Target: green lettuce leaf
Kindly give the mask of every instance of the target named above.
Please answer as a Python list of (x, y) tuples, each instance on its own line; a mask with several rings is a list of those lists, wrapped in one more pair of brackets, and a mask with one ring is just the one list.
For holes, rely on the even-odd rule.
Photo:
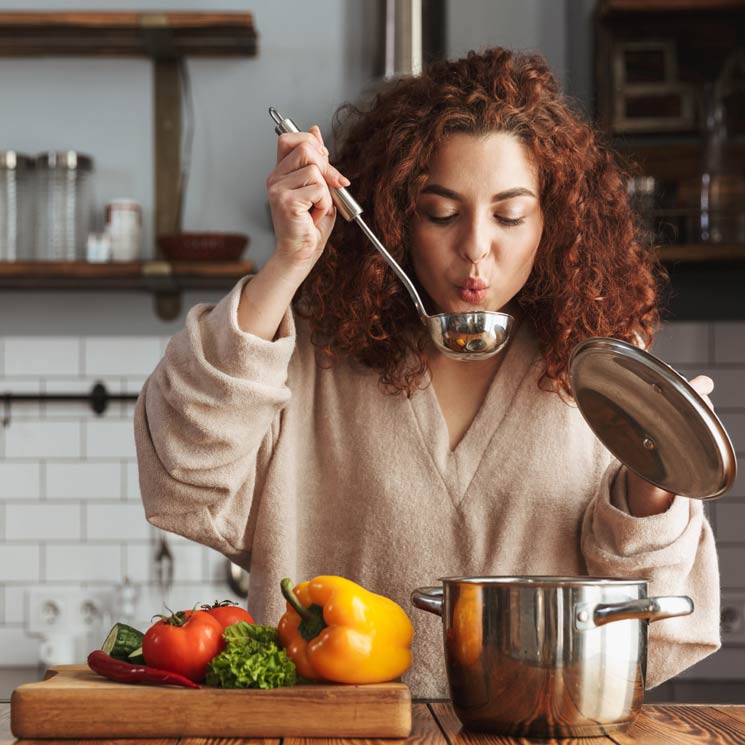
[(223, 634), (226, 645), (223, 651), (212, 660), (207, 668), (206, 685), (225, 688), (254, 688), (267, 689), (294, 685), (297, 680), (296, 668), (285, 652), (278, 644), (277, 630), (273, 627), (239, 622), (226, 628)]

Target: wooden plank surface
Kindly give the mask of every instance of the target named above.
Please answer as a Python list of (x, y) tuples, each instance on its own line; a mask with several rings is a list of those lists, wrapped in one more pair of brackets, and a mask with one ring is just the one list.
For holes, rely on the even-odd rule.
[[(431, 704), (415, 703), (412, 708), (412, 730), (409, 737), (384, 741), (356, 738), (286, 738), (282, 741), (275, 738), (260, 739), (207, 737), (203, 738), (117, 739), (116, 745), (340, 745), (347, 743), (351, 745), (453, 745), (576, 745), (618, 744), (669, 745), (675, 743), (703, 745), (713, 745), (719, 743), (745, 743), (745, 706), (695, 706), (689, 705), (645, 706), (638, 720), (626, 734), (603, 738), (561, 739), (561, 740), (501, 737), (464, 731), (448, 703), (437, 702)], [(0, 745), (11, 745), (13, 741), (9, 728), (10, 704), (0, 704)], [(46, 740), (18, 740), (14, 745), (73, 745), (74, 740)], [(110, 738), (81, 741), (81, 745), (112, 745)]]
[(280, 737), (407, 737), (411, 730), (411, 697), (408, 687), (400, 682), (368, 685), (314, 684), (267, 690), (228, 690), (204, 687), (198, 690), (170, 686), (128, 685), (107, 680), (93, 673), (84, 664), (54, 667), (55, 674), (47, 680), (18, 686), (11, 697), (11, 730), (19, 738), (72, 738), (239, 737), (275, 738)]
[(522, 745), (608, 745), (615, 741), (609, 737), (560, 738), (540, 738), (514, 737), (492, 734), (471, 732), (463, 728), (454, 711), (452, 705), (448, 702), (431, 704), (432, 712), (450, 745), (503, 745), (511, 745), (515, 743)]
[(718, 712), (726, 715), (734, 719), (739, 723), (745, 726), (745, 706), (733, 705), (717, 705), (712, 707)]
[[(412, 707), (412, 729), (408, 738), (387, 739), (383, 741), (376, 739), (357, 739), (353, 741), (354, 745), (405, 745), (449, 745), (436, 722), (429, 707), (426, 703), (414, 703)], [(345, 742), (352, 741), (335, 738), (300, 738), (294, 737), (282, 739), (282, 745), (340, 745)], [(183, 740), (179, 745), (183, 745)]]
[[(221, 738), (218, 745), (279, 745), (283, 741), (278, 738)], [(213, 738), (182, 738), (177, 741), (179, 745), (217, 745), (217, 741)], [(131, 741), (137, 745), (149, 745), (156, 741), (149, 740), (145, 743), (141, 740), (137, 741)], [(120, 745), (126, 741), (118, 740), (116, 745)], [(85, 745), (89, 745), (88, 741)], [(111, 745), (111, 743), (106, 744)]]
[(673, 742), (682, 745), (722, 745), (726, 744), (741, 745), (745, 742), (745, 726), (739, 724), (736, 719), (725, 714), (710, 706), (685, 706), (661, 705), (659, 706), (646, 706), (627, 733), (613, 736), (614, 741), (620, 745), (640, 744), (645, 745), (669, 745)]

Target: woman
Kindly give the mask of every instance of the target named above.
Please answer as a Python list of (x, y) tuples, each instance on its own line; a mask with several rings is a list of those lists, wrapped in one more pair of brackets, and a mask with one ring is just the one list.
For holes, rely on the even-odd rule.
[[(262, 622), (276, 623), (284, 609), (278, 581), (338, 573), (392, 598), (410, 611), (409, 592), (442, 576), (488, 574), (599, 575), (651, 579), (651, 594), (689, 594), (697, 606), (692, 616), (652, 624), (647, 686), (654, 686), (718, 648), (718, 561), (701, 503), (664, 492), (625, 470), (594, 437), (568, 394), (567, 361), (574, 344), (593, 334), (650, 344), (656, 322), (656, 267), (634, 228), (622, 174), (589, 128), (572, 111), (542, 59), (495, 49), (454, 62), (437, 63), (420, 77), (399, 80), (378, 94), (366, 112), (348, 109), (335, 168), (318, 129), (279, 137), (277, 163), (267, 180), (277, 249), (251, 282), (242, 281), (217, 306), (195, 306), (145, 387), (137, 405), (136, 428), (142, 496), (150, 522), (214, 547), (251, 572), (248, 608)], [(435, 351), (401, 283), (368, 244), (356, 225), (337, 220), (329, 189), (350, 184), (375, 233), (418, 282), (430, 311), (507, 310), (519, 323), (504, 353), (482, 362), (454, 362)], [(430, 614), (411, 612), (415, 627), (414, 664), (406, 678), (416, 696), (445, 695), (441, 624)], [(699, 391), (710, 393), (711, 381), (698, 379)]]

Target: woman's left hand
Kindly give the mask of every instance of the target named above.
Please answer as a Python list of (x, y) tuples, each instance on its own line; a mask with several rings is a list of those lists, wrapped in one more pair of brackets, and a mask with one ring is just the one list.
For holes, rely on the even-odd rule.
[[(644, 517), (662, 513), (669, 509), (675, 496), (673, 493), (664, 490), (644, 480), (633, 472), (627, 469), (626, 476), (627, 504), (631, 515), (637, 517)], [(712, 379), (706, 376), (698, 376), (689, 381), (690, 385), (700, 394), (709, 406), (713, 409), (713, 405), (709, 397), (715, 387)]]

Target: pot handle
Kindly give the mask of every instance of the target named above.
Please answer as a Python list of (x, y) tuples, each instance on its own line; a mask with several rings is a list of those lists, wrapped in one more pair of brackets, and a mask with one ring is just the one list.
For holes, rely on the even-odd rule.
[(411, 603), (419, 609), (427, 611), (436, 615), (442, 616), (443, 604), (444, 600), (443, 595), (443, 587), (424, 587), (414, 590), (411, 595)]
[(577, 605), (575, 611), (575, 619), (576, 627), (580, 630), (590, 629), (616, 621), (631, 619), (648, 620), (652, 622), (668, 618), (683, 616), (691, 614), (695, 608), (692, 599), (687, 596), (660, 596), (607, 604), (600, 604), (586, 603)]

